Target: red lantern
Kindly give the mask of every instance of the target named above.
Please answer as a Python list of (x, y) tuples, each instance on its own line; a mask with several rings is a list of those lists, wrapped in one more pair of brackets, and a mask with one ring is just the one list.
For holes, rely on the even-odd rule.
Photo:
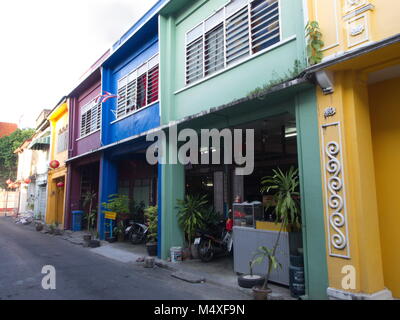
[(30, 184), (31, 183), (31, 179), (30, 178), (26, 178), (24, 181), (25, 184)]
[(55, 185), (60, 188), (64, 187), (64, 182), (59, 182)]
[(60, 164), (59, 161), (55, 160), (52, 160), (49, 165), (50, 165), (51, 168), (54, 169), (58, 168)]
[(13, 183), (11, 179), (9, 179), (6, 181), (7, 182), (5, 183), (9, 185)]

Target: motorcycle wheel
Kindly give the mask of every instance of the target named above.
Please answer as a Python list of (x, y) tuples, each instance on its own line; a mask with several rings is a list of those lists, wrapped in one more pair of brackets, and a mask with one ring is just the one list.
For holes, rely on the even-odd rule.
[(129, 239), (132, 244), (139, 244), (144, 242), (144, 240), (145, 236), (144, 236), (142, 228), (136, 225), (133, 225), (131, 231), (130, 229)]
[(200, 259), (204, 262), (208, 262), (212, 260), (214, 256), (214, 250), (212, 245), (211, 240), (202, 240), (199, 245), (198, 250)]

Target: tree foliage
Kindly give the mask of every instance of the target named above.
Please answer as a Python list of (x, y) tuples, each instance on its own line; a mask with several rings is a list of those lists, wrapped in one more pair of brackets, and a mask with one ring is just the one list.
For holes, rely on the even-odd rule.
[(319, 63), (323, 60), (323, 55), (322, 48), (324, 47), (324, 43), (322, 40), (323, 36), (320, 29), (319, 25), (317, 21), (310, 21), (306, 26), (307, 48), (307, 52), (308, 58), (310, 65), (314, 65)]
[(9, 178), (13, 180), (16, 178), (17, 172), (17, 164), (18, 156), (14, 152), (23, 142), (29, 138), (35, 133), (35, 129), (18, 129), (8, 136), (4, 136), (0, 138), (0, 186), (4, 188), (6, 187), (5, 181)]

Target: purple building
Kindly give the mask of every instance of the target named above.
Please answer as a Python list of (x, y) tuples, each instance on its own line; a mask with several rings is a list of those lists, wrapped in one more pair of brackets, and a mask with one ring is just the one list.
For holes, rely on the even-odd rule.
[(72, 214), (71, 212), (75, 210), (86, 210), (84, 201), (84, 197), (87, 192), (91, 192), (95, 194), (92, 202), (95, 210), (98, 204), (99, 182), (100, 153), (92, 152), (101, 146), (101, 122), (102, 104), (97, 101), (102, 89), (101, 74), (101, 65), (110, 55), (109, 49), (88, 69), (79, 85), (68, 95), (69, 99), (69, 121), (70, 125), (68, 161), (68, 176), (66, 196), (65, 225), (66, 228), (71, 228)]

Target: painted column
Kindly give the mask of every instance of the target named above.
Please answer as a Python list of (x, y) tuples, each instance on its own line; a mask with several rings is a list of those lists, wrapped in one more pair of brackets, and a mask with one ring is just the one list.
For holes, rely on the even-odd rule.
[(161, 258), (166, 259), (169, 255), (169, 251), (172, 246), (184, 246), (184, 238), (183, 233), (178, 224), (176, 202), (177, 199), (184, 199), (185, 193), (185, 177), (184, 166), (181, 164), (163, 164), (161, 167), (161, 199), (162, 197), (161, 206)]
[(323, 199), (321, 187), (320, 155), (319, 150), (318, 123), (316, 105), (316, 96), (313, 88), (304, 91), (296, 96), (296, 115), (298, 152), (301, 199), (302, 224), (306, 294), (307, 299), (324, 299), (327, 297), (326, 292), (328, 285), (328, 275), (326, 257), (323, 206)]
[(324, 200), (327, 255), (329, 278), (328, 294), (330, 298), (339, 299), (380, 299), (390, 297), (390, 292), (384, 289), (381, 255), (373, 156), (367, 86), (365, 77), (353, 71), (343, 71), (334, 73), (335, 92), (326, 96), (317, 87), (318, 105), (318, 117), (320, 129), (320, 138)]
[(116, 163), (109, 158), (106, 154), (102, 154), (100, 161), (100, 166), (99, 189), (99, 197), (98, 224), (98, 232), (101, 240), (105, 240), (105, 223), (104, 214), (102, 206), (102, 203), (108, 201), (108, 196), (112, 194), (116, 194), (118, 190), (117, 183), (117, 168)]

